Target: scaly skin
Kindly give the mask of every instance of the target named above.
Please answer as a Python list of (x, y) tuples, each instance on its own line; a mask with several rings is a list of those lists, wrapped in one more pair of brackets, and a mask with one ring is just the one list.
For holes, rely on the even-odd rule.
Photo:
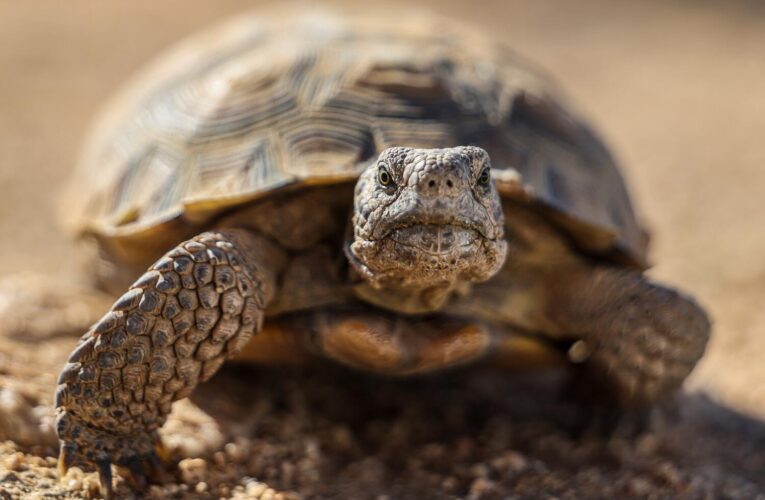
[(583, 370), (583, 382), (588, 392), (596, 394), (599, 400), (621, 409), (649, 407), (661, 401), (676, 391), (702, 357), (710, 335), (710, 320), (696, 302), (672, 289), (650, 282), (641, 273), (602, 266), (596, 266), (576, 272), (563, 273), (550, 283), (545, 314), (561, 329), (582, 340), (575, 354)]
[(70, 465), (96, 465), (106, 496), (112, 496), (110, 464), (127, 467), (138, 489), (146, 487), (146, 472), (157, 472), (159, 439), (157, 432), (164, 422), (173, 402), (189, 395), (197, 384), (211, 377), (228, 357), (235, 355), (262, 324), (264, 307), (273, 295), (275, 274), (283, 262), (278, 250), (266, 240), (248, 231), (229, 230), (202, 234), (181, 244), (158, 261), (113, 305), (112, 309), (85, 334), (61, 373), (55, 399), (57, 410), (57, 429), (62, 445), (60, 464), (63, 472)]
[(484, 282), (497, 274), (504, 264), (507, 250), (501, 200), (491, 179), (489, 155), (482, 148), (469, 146), (439, 149), (389, 148), (381, 153), (377, 163), (372, 165), (360, 176), (355, 189), (353, 224), (353, 241), (349, 242), (346, 253), (351, 263), (369, 285), (358, 289), (362, 298), (379, 306), (399, 312), (423, 313), (440, 310), (453, 295), (473, 283)]

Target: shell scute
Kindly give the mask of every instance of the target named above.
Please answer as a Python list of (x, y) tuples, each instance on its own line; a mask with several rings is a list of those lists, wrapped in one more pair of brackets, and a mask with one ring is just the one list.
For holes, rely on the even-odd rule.
[[(584, 250), (600, 255), (611, 255), (638, 266), (645, 266), (646, 236), (637, 221), (616, 162), (593, 132), (567, 105), (554, 84), (514, 54), (480, 34), (442, 20), (415, 16), (390, 20), (374, 17), (301, 16), (267, 18), (250, 14), (191, 38), (157, 61), (112, 107), (96, 128), (75, 181), (70, 211), (77, 232), (94, 235), (109, 246), (111, 255), (130, 255), (138, 249), (156, 249), (206, 230), (217, 217), (290, 186), (300, 187), (353, 181), (382, 149), (392, 146), (441, 147), (476, 144), (490, 152), (494, 170), (518, 172), (522, 184), (500, 184), (501, 194), (538, 205)], [(195, 263), (217, 258), (187, 247)], [(195, 288), (194, 282), (180, 269), (182, 287)]]

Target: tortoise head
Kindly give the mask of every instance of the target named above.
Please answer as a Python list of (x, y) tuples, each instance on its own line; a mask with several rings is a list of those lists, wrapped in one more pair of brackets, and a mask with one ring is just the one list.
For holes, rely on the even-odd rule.
[(504, 239), (504, 224), (501, 202), (491, 177), (489, 156), (483, 149), (467, 146), (444, 149), (391, 148), (382, 152), (378, 160), (364, 171), (357, 182), (354, 195), (353, 238), (348, 247), (349, 259), (362, 276), (376, 289), (401, 290), (453, 289), (459, 283), (485, 281), (498, 272), (505, 260), (507, 245)]

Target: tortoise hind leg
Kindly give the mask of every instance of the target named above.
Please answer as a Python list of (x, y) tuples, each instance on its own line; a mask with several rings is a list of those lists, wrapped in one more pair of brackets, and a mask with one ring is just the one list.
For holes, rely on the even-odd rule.
[(112, 306), (111, 310), (84, 335), (61, 373), (56, 394), (57, 430), (61, 443), (60, 465), (63, 473), (71, 465), (96, 466), (104, 483), (102, 487), (107, 496), (112, 494), (108, 471), (111, 464), (127, 468), (139, 488), (146, 486), (146, 472), (156, 469), (160, 444), (158, 434), (174, 401), (189, 395), (196, 385), (212, 376), (226, 359), (240, 350), (262, 323), (264, 308), (273, 295), (276, 275), (285, 260), (281, 251), (266, 239), (244, 230), (229, 230), (212, 233), (204, 233), (180, 245), (159, 260)]

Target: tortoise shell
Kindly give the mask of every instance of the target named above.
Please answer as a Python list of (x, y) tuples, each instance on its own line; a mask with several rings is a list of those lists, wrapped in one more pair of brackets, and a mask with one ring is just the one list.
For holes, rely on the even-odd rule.
[(438, 18), (406, 15), (393, 19), (315, 14), (293, 17), (247, 14), (188, 39), (161, 57), (117, 98), (96, 126), (77, 173), (67, 211), (77, 233), (95, 236), (117, 253), (128, 254), (139, 248), (160, 252), (211, 224), (218, 216), (284, 189), (352, 181), (384, 148), (392, 146), (435, 147), (477, 145), (489, 151), (500, 193), (534, 205), (562, 229), (581, 251), (639, 267), (645, 266), (646, 236), (636, 220), (624, 182), (611, 155), (586, 124), (565, 105), (555, 85), (509, 50), (480, 34)]

